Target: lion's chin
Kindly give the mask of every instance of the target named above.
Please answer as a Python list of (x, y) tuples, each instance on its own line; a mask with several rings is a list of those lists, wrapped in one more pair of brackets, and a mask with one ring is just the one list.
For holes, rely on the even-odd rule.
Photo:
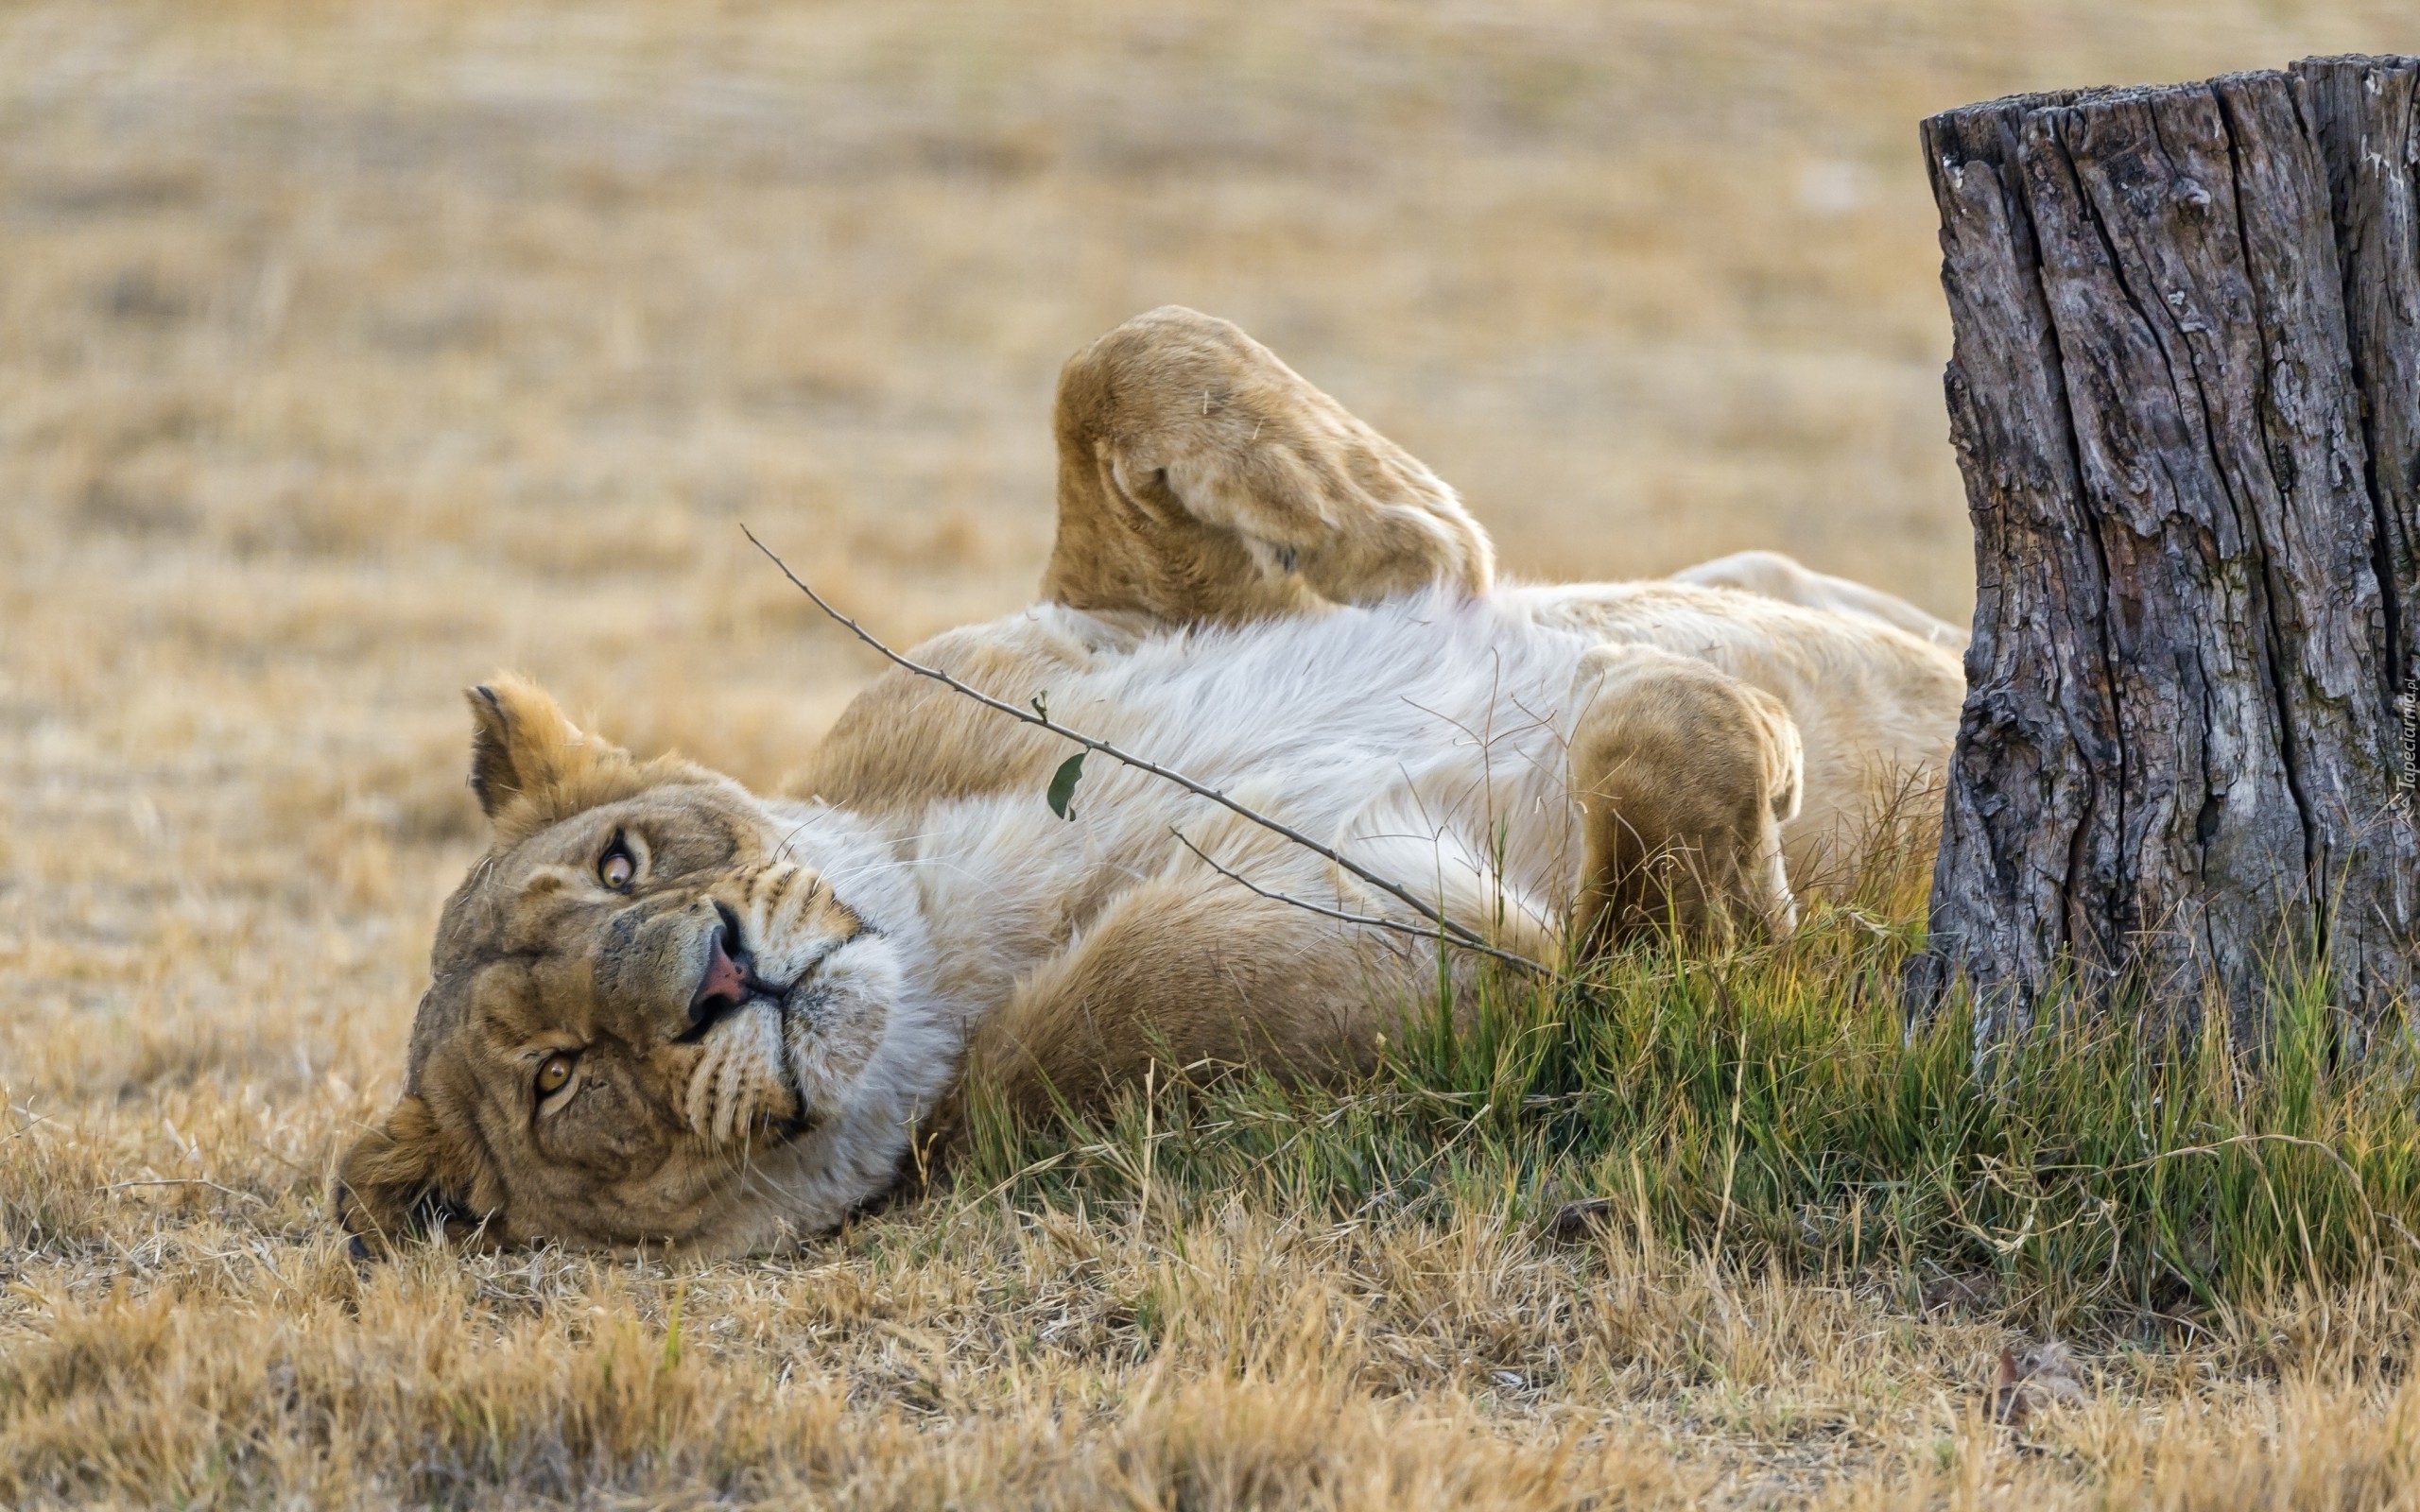
[(876, 1057), (900, 991), (900, 971), (894, 953), (886, 941), (871, 940), (837, 952), (811, 986), (792, 992), (784, 1004), (784, 1054), (786, 1077), (803, 1114), (821, 1117), (838, 1113), (859, 1096), (865, 1074)]

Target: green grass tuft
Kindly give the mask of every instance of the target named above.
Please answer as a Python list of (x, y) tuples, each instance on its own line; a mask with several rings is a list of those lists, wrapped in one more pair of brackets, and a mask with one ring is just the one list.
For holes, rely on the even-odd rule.
[(1717, 1253), (1734, 1266), (1897, 1282), (1914, 1301), (1933, 1281), (1984, 1280), (2048, 1329), (2218, 1313), (2420, 1260), (2420, 1125), (2410, 1116), (2414, 1051), (2403, 1024), (2382, 1025), (2360, 1059), (2341, 1057), (2324, 972), (2282, 990), (2268, 1044), (2234, 1044), (2221, 1022), (2186, 1035), (2144, 1026), (2162, 1015), (2048, 1013), (2023, 1038), (1981, 1052), (1962, 1004), (1911, 1029), (1899, 1007), (1899, 971), (1917, 939), (1851, 908), (1819, 910), (1789, 943), (1709, 958), (1649, 948), (1551, 988), (1498, 977), (1468, 1000), (1409, 1012), (1379, 1073), (1342, 1088), (1288, 1087), (1262, 1074), (1124, 1094), (1094, 1117), (1064, 1109), (1036, 1127), (978, 1116), (960, 1187), (1035, 1199), (1190, 1204), (1247, 1188), (1271, 1206), (1348, 1222), (1486, 1202), (1567, 1233), (1582, 1215), (1616, 1242)]

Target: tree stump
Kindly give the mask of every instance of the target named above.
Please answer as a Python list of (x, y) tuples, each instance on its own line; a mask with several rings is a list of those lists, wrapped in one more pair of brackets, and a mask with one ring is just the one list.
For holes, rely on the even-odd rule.
[(2350, 1022), (2369, 1025), (2420, 976), (2420, 845), (2411, 816), (2411, 748), (2420, 659), (2420, 59), (2350, 57), (2189, 84), (2020, 96), (1942, 113), (1924, 124), (1955, 343), (1944, 384), (1977, 541), (1979, 597), (1931, 902), (1929, 950), (1910, 966), (1910, 995), (1921, 1008), (1965, 978), (1985, 1037), (2023, 1027), (2053, 998), (2097, 1011), (2117, 1001), (2182, 1024), (2217, 1009), (2256, 1043), (2272, 988), (2323, 959)]

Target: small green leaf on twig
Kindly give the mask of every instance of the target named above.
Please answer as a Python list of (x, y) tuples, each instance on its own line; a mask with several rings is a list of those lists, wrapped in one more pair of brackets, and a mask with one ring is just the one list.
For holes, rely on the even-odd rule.
[(1030, 705), (1041, 719), (1047, 724), (1049, 717), (1046, 701), (1046, 692), (1036, 694), (1030, 701)]
[(1071, 803), (1076, 787), (1081, 776), (1086, 752), (1080, 751), (1060, 765), (1047, 787), (1046, 799), (1053, 813), (1063, 819), (1072, 820), (1075, 816)]

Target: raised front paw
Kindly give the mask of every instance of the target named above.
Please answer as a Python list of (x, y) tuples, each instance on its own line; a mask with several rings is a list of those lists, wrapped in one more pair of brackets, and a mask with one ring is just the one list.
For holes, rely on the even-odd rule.
[(1140, 610), (1170, 622), (1230, 621), (1318, 611), (1334, 604), (1372, 602), (1434, 586), (1478, 595), (1493, 583), (1493, 546), (1449, 487), (1415, 458), (1361, 421), (1230, 322), (1169, 305), (1127, 321), (1075, 355), (1063, 370), (1055, 411), (1060, 464), (1058, 538), (1043, 588), (1046, 597), (1084, 609)]

